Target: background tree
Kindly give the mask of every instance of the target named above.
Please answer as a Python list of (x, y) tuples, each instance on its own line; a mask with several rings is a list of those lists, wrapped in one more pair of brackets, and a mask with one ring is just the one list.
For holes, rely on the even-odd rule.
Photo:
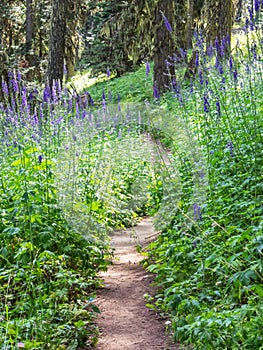
[(30, 58), (30, 52), (32, 48), (33, 32), (33, 25), (34, 21), (33, 16), (33, 0), (26, 0), (26, 46), (27, 60), (31, 59)]
[(204, 33), (207, 47), (211, 45), (214, 46), (217, 38), (218, 44), (230, 48), (231, 36), (232, 27), (233, 19), (233, 4), (232, 0), (205, 0), (202, 12), (203, 12)]
[(167, 0), (159, 0), (155, 9), (155, 24), (154, 49), (154, 71), (153, 86), (155, 98), (160, 93), (169, 87), (173, 78), (174, 72), (174, 66), (172, 62), (170, 66), (169, 58), (173, 57), (175, 50), (174, 25), (175, 24), (174, 17), (174, 2)]
[(78, 62), (79, 57), (80, 35), (80, 28), (84, 25), (87, 14), (87, 6), (86, 1), (82, 0), (66, 0), (66, 20), (67, 26), (65, 48), (65, 61), (67, 73), (67, 80), (71, 78), (75, 73), (75, 69)]
[(66, 5), (65, 0), (52, 0), (52, 5), (51, 26), (49, 46), (49, 54), (48, 63), (47, 78), (50, 88), (55, 81), (60, 81), (62, 86), (64, 67), (65, 49), (66, 27)]
[(153, 55), (154, 17), (156, 0), (148, 0), (144, 1), (138, 0), (116, 2), (115, 0), (105, 1), (101, 1), (90, 1), (88, 4), (88, 13), (86, 22), (82, 32), (83, 37), (85, 37), (85, 49), (82, 62), (86, 66), (91, 68), (94, 74), (105, 72), (108, 66), (119, 75), (129, 70), (146, 59), (151, 59)]
[(154, 78), (153, 87), (155, 96), (157, 91), (160, 93), (164, 91), (172, 85), (175, 78), (175, 63), (185, 59), (182, 55), (182, 49), (184, 50), (190, 46), (191, 28), (189, 28), (187, 33), (187, 25), (190, 26), (189, 22), (192, 23), (192, 17), (187, 23), (187, 13), (191, 16), (193, 15), (192, 3), (184, 0), (180, 0), (175, 2), (167, 0), (158, 0), (156, 4), (155, 13), (155, 24), (154, 47)]

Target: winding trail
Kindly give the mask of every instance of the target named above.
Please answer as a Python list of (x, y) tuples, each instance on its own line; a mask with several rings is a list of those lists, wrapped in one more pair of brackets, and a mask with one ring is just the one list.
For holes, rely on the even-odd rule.
[(134, 228), (114, 233), (112, 237), (112, 243), (115, 250), (115, 257), (114, 264), (110, 266), (107, 272), (102, 274), (104, 281), (104, 288), (98, 289), (96, 304), (100, 307), (101, 313), (98, 317), (97, 321), (101, 334), (96, 350), (179, 350), (179, 344), (174, 344), (165, 330), (165, 321), (153, 311), (145, 306), (146, 302), (144, 294), (153, 294), (154, 288), (150, 285), (153, 280), (153, 276), (147, 273), (139, 263), (144, 257), (136, 251), (136, 245), (145, 246), (158, 234), (154, 232), (153, 226), (149, 218), (145, 218)]

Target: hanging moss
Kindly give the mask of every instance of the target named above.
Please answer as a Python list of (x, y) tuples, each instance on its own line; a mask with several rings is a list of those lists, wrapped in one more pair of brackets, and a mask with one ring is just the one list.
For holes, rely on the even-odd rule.
[(150, 0), (145, 1), (135, 0), (127, 2), (117, 2), (112, 0), (110, 1), (101, 1), (98, 7), (98, 2), (91, 1), (89, 4), (89, 15), (88, 15), (85, 28), (82, 33), (85, 38), (84, 42), (85, 44), (82, 63), (88, 67), (92, 67), (93, 73), (105, 72), (108, 66), (119, 75), (129, 70), (134, 66), (146, 59), (151, 59), (153, 50), (153, 27), (154, 23), (153, 18), (154, 10), (156, 1)]

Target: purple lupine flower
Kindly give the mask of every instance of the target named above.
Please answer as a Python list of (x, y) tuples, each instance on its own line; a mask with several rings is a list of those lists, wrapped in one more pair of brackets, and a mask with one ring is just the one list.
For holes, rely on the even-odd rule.
[(197, 204), (195, 203), (193, 204), (194, 220), (197, 221), (201, 221), (202, 219), (201, 211), (201, 207)]
[(19, 91), (19, 87), (18, 82), (16, 77), (14, 75), (14, 79), (12, 81), (13, 89), (15, 94), (17, 94)]
[(258, 0), (254, 0), (254, 8), (256, 13), (258, 13), (260, 9), (260, 1)]
[(257, 46), (255, 42), (252, 49), (253, 53), (253, 56), (254, 60), (257, 60)]
[(110, 77), (111, 73), (109, 67), (107, 67), (106, 72), (108, 79)]
[(203, 72), (202, 71), (198, 71), (200, 72), (198, 73), (200, 85), (203, 85), (204, 81), (203, 76)]
[(218, 99), (216, 102), (216, 108), (218, 117), (222, 116), (221, 115), (221, 111), (220, 102)]
[(233, 72), (233, 74), (234, 82), (237, 83), (238, 79), (238, 73), (236, 67)]
[(68, 88), (66, 87), (64, 87), (64, 91), (63, 92), (65, 97), (68, 97), (69, 93)]
[(38, 163), (41, 164), (43, 160), (43, 156), (41, 155), (39, 155), (38, 158)]
[(254, 17), (254, 11), (253, 7), (249, 6), (248, 5), (248, 10), (250, 21), (253, 21)]
[(222, 65), (220, 64), (218, 68), (218, 71), (221, 76), (224, 72)]
[(16, 101), (13, 95), (11, 97), (11, 101), (12, 111), (15, 111), (16, 109)]
[(224, 57), (225, 53), (225, 44), (224, 39), (223, 39), (220, 46), (220, 53), (221, 57)]
[(82, 119), (85, 119), (87, 114), (87, 111), (84, 109), (82, 113)]
[(12, 71), (9, 70), (8, 72), (8, 76), (10, 80), (13, 79), (14, 75)]
[(154, 98), (159, 99), (160, 99), (160, 94), (158, 89), (154, 84), (153, 89)]
[(73, 106), (73, 101), (71, 97), (68, 101), (68, 111), (70, 112), (72, 110)]
[(172, 28), (171, 25), (168, 20), (166, 16), (162, 13), (162, 15), (164, 22), (165, 26), (170, 33), (172, 32)]
[(17, 81), (20, 82), (22, 78), (21, 76), (21, 72), (19, 71), (17, 71)]
[(198, 39), (199, 34), (197, 30), (195, 28), (193, 35), (195, 41), (199, 40)]
[(8, 95), (9, 93), (8, 86), (5, 80), (2, 79), (2, 90), (5, 95)]
[(181, 48), (180, 49), (180, 54), (183, 60), (184, 59), (185, 59), (187, 54), (185, 50)]
[(200, 34), (198, 37), (197, 44), (197, 46), (202, 50), (203, 50), (204, 42), (203, 38)]
[(105, 111), (107, 107), (106, 101), (104, 98), (102, 101), (102, 107), (104, 111)]
[(214, 49), (212, 45), (210, 45), (207, 50), (207, 53), (208, 57), (211, 57), (209, 58), (213, 57), (214, 53)]
[(215, 47), (218, 55), (220, 52), (220, 44), (218, 38), (216, 38), (215, 41)]
[(50, 88), (48, 84), (47, 84), (44, 89), (43, 94), (43, 100), (44, 102), (48, 102), (50, 98)]
[(38, 117), (36, 113), (34, 113), (33, 120), (33, 122), (34, 126), (38, 124), (39, 122)]
[(57, 104), (56, 103), (58, 102), (57, 91), (57, 87), (56, 83), (58, 83), (54, 81), (52, 87), (52, 99), (53, 103)]
[(121, 98), (119, 93), (118, 95), (118, 99), (117, 97), (118, 103), (118, 111), (121, 111), (121, 103), (120, 105)]
[(195, 57), (195, 66), (198, 67), (199, 65), (199, 56), (198, 52), (196, 52)]
[(234, 147), (232, 141), (229, 141), (227, 144), (227, 149), (228, 147), (231, 157), (235, 156), (234, 155), (234, 150), (233, 152)]
[(64, 120), (63, 116), (61, 116), (56, 120), (55, 120), (54, 124), (59, 124)]
[(30, 91), (29, 96), (29, 100), (32, 101), (34, 97), (34, 95), (32, 91)]
[(27, 102), (27, 90), (25, 86), (23, 86), (22, 91), (22, 105), (23, 107), (27, 107), (28, 103)]
[(192, 242), (193, 247), (196, 248), (197, 248), (197, 241), (196, 240)]
[(102, 93), (102, 100), (105, 100), (106, 98), (105, 92), (103, 88)]
[(230, 55), (229, 60), (229, 66), (231, 72), (233, 68), (233, 59), (232, 55)]
[(146, 78), (148, 78), (150, 71), (150, 65), (148, 61), (147, 61), (145, 65), (146, 67)]
[(199, 176), (202, 181), (205, 177), (205, 172), (202, 168), (202, 170), (200, 170), (199, 175)]
[(208, 93), (204, 94), (203, 101), (204, 112), (207, 113), (209, 112), (210, 103), (209, 103), (207, 94)]
[(75, 114), (76, 118), (79, 118), (79, 101), (76, 101), (75, 110)]

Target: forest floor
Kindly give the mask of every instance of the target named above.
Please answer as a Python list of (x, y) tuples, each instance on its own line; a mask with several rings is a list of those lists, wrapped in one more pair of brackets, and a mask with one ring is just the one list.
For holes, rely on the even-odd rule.
[(179, 350), (179, 344), (174, 344), (167, 330), (169, 327), (164, 319), (154, 311), (146, 307), (147, 302), (144, 297), (145, 294), (154, 295), (154, 289), (152, 285), (154, 276), (146, 271), (140, 263), (144, 257), (136, 251), (136, 246), (144, 247), (158, 234), (154, 232), (153, 226), (149, 218), (144, 218), (136, 227), (122, 231), (115, 232), (111, 237), (112, 242), (115, 252), (113, 265), (109, 267), (108, 271), (101, 275), (104, 280), (104, 287), (98, 290), (97, 295), (96, 305), (100, 308), (101, 312), (98, 317), (97, 322), (101, 334), (96, 349), (103, 350)]

